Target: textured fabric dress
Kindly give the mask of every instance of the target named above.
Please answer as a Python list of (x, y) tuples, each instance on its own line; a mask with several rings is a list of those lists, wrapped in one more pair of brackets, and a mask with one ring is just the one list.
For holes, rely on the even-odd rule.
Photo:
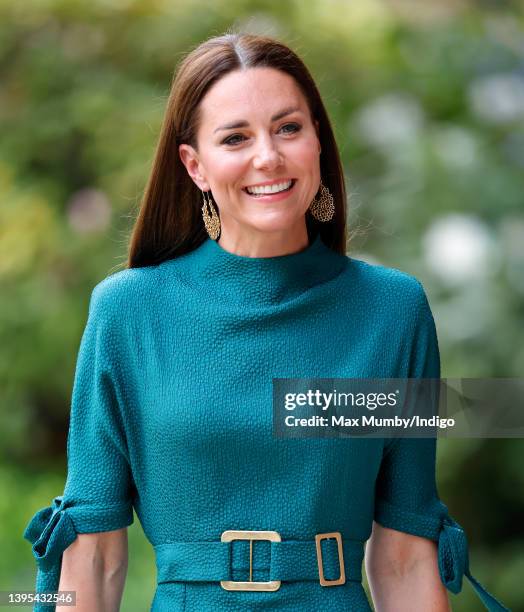
[[(438, 496), (435, 479), (436, 439), (331, 438), (283, 439), (272, 436), (272, 378), (438, 378), (441, 370), (434, 319), (421, 283), (409, 274), (335, 253), (317, 236), (303, 252), (268, 258), (252, 258), (235, 255), (209, 239), (192, 252), (156, 266), (124, 270), (107, 277), (94, 288), (76, 365), (67, 449), (68, 471), (64, 492), (33, 516), (25, 531), (37, 563), (37, 591), (57, 590), (63, 551), (82, 533), (114, 530), (131, 525), (134, 511), (155, 551), (158, 583), (151, 609), (155, 612), (228, 612), (280, 610), (290, 612), (364, 612), (372, 610), (361, 583), (365, 541), (371, 536), (373, 520), (387, 527), (437, 541), (440, 577), (450, 591), (458, 594), (466, 575), (489, 611), (506, 610), (470, 575), (466, 537)], [(336, 586), (320, 586), (315, 534), (341, 532), (346, 582)], [(327, 580), (339, 577), (337, 540), (324, 538), (321, 545), (324, 572)], [(281, 542), (236, 540), (221, 542), (224, 530), (277, 531)], [(282, 581), (275, 591), (232, 591), (221, 587), (221, 581)]]

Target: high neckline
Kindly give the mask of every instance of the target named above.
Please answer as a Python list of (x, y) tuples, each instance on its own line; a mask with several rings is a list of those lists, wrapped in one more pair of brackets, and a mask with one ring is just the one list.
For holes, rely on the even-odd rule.
[(239, 255), (226, 250), (217, 242), (208, 238), (196, 249), (181, 258), (179, 270), (196, 289), (208, 292), (218, 299), (242, 304), (247, 307), (266, 307), (275, 306), (296, 298), (308, 290), (337, 276), (347, 265), (348, 258), (335, 252), (325, 245), (318, 233), (305, 249), (294, 253), (267, 257), (251, 257)]

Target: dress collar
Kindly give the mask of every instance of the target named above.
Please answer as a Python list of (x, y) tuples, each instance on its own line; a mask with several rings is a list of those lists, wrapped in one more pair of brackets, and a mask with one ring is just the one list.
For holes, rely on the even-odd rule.
[(218, 298), (251, 306), (272, 307), (296, 298), (306, 291), (335, 277), (347, 266), (348, 258), (335, 252), (325, 245), (318, 233), (307, 247), (299, 252), (283, 255), (267, 257), (250, 257), (237, 255), (224, 249), (217, 241), (208, 238), (196, 249), (178, 259), (181, 265), (178, 269), (190, 283), (199, 289)]

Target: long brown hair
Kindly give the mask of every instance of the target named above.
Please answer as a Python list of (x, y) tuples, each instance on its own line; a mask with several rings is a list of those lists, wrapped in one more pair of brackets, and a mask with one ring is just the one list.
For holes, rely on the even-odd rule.
[(201, 213), (201, 193), (189, 175), (179, 156), (178, 146), (184, 142), (196, 148), (196, 135), (198, 130), (200, 102), (213, 84), (231, 71), (259, 67), (272, 67), (293, 76), (305, 96), (313, 119), (318, 121), (321, 150), (320, 163), (322, 181), (334, 197), (335, 211), (333, 221), (320, 223), (307, 212), (306, 223), (310, 240), (320, 232), (324, 244), (343, 255), (346, 251), (346, 195), (343, 170), (333, 131), (319, 92), (309, 71), (300, 58), (284, 44), (269, 37), (239, 33), (226, 33), (203, 42), (182, 60), (173, 80), (153, 164), (130, 240), (127, 267), (131, 268), (154, 265), (181, 255), (198, 247), (207, 237)]

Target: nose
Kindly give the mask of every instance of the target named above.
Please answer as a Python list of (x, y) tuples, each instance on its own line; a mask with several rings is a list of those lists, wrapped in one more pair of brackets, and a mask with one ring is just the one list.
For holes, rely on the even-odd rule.
[(256, 170), (267, 170), (272, 171), (284, 162), (282, 156), (275, 146), (271, 138), (265, 138), (259, 145), (255, 156), (253, 160), (253, 165)]

